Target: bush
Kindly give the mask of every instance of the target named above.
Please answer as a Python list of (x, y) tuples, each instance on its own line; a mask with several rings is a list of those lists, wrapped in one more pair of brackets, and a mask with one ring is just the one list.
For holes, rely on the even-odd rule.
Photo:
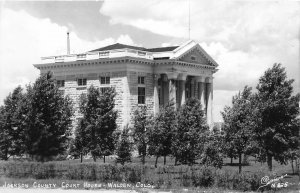
[(201, 167), (199, 170), (195, 171), (194, 175), (192, 175), (192, 181), (194, 186), (197, 187), (210, 187), (214, 184), (215, 176), (214, 168), (208, 167)]
[(267, 174), (264, 173), (260, 171), (261, 172), (254, 172), (250, 173), (245, 171), (240, 173), (226, 170), (218, 170), (216, 176), (215, 182), (215, 186), (227, 189), (241, 190), (245, 191), (256, 190), (259, 188), (260, 184), (260, 179)]
[(231, 171), (217, 169), (213, 167), (201, 166), (160, 166), (156, 168), (154, 166), (137, 164), (117, 165), (93, 163), (73, 163), (49, 162), (45, 163), (31, 162), (0, 162), (0, 176), (12, 178), (54, 179), (75, 180), (81, 180), (96, 181), (104, 183), (107, 182), (125, 182), (135, 184), (139, 182), (153, 185), (157, 188), (169, 188), (192, 187), (214, 187), (235, 190), (252, 191), (256, 191), (260, 184), (260, 180), (264, 175), (269, 175), (262, 172), (244, 172), (240, 173)]

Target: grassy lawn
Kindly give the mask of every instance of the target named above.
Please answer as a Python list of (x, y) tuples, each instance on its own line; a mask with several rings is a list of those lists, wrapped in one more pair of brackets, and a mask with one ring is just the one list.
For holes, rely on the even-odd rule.
[[(279, 192), (299, 192), (299, 176), (295, 174), (292, 174), (292, 169), (290, 164), (286, 165), (282, 165), (275, 161), (273, 161), (273, 172), (274, 176), (282, 176), (288, 174), (281, 182), (288, 182), (289, 186), (286, 188), (281, 188)], [(62, 188), (62, 182), (65, 182), (65, 184), (80, 184), (80, 189), (85, 189), (83, 184), (88, 181), (80, 180), (71, 180), (51, 179), (43, 180), (29, 179), (14, 179), (1, 176), (0, 179), (0, 187), (5, 183), (26, 183), (31, 185), (35, 182), (42, 184), (48, 183), (52, 184), (56, 184), (56, 188)], [(248, 158), (249, 164), (242, 167), (242, 171), (251, 173), (259, 171), (268, 171), (266, 162), (262, 164), (258, 162), (255, 162), (254, 158), (250, 157)], [(181, 188), (177, 190), (171, 188), (172, 192), (240, 192), (233, 190), (227, 190), (215, 188), (207, 188), (209, 189), (201, 188)], [(238, 172), (238, 160), (233, 160), (233, 164), (230, 164), (230, 159), (224, 159), (224, 165), (222, 169), (233, 172)], [(134, 190), (138, 192), (145, 192), (170, 191), (170, 189), (165, 189), (161, 188), (159, 189), (136, 187), (136, 184), (132, 184), (129, 189)], [(81, 163), (79, 159), (74, 160), (54, 161), (52, 163), (71, 164), (69, 165)], [(155, 161), (155, 157), (146, 157), (146, 165), (154, 165)], [(167, 165), (174, 166), (174, 159), (167, 157)], [(110, 157), (106, 158), (106, 163), (115, 164), (114, 159)], [(140, 158), (133, 158), (132, 162), (136, 164), (140, 164)], [(83, 163), (92, 163), (95, 162), (91, 159), (84, 159)], [(158, 165), (163, 165), (163, 158), (158, 158)], [(103, 159), (98, 159), (96, 162), (100, 164), (103, 163)], [(109, 188), (106, 182), (106, 186), (101, 188), (105, 189)], [(101, 184), (101, 182), (94, 181), (90, 183), (96, 183)], [(275, 177), (270, 176), (270, 180)]]
[[(297, 174), (293, 174), (291, 164), (283, 165), (282, 165), (274, 160), (273, 161), (273, 169), (272, 173), (277, 176), (282, 176), (287, 174), (287, 175), (282, 181), (291, 183), (292, 185), (287, 191), (291, 188), (293, 190), (300, 190), (300, 183), (299, 185), (300, 180), (300, 176)], [(251, 157), (248, 158), (249, 164), (242, 167), (242, 171), (249, 172), (264, 171), (268, 171), (267, 163), (263, 163), (257, 162), (256, 163), (255, 158)], [(238, 172), (238, 160), (233, 159), (233, 164), (230, 164), (230, 160), (229, 158), (225, 158), (224, 160), (224, 164), (221, 170), (225, 170), (234, 171)], [(155, 158), (153, 157), (147, 157), (146, 160), (146, 164), (150, 165), (154, 165), (155, 163)], [(171, 157), (167, 157), (167, 165), (174, 165), (175, 160)], [(62, 161), (60, 162), (67, 162), (71, 164), (74, 163), (78, 163), (81, 161), (78, 159), (74, 160)], [(112, 158), (106, 158), (106, 163), (109, 163), (114, 164), (114, 159)], [(140, 159), (138, 158), (133, 158), (131, 163), (140, 163)], [(163, 165), (163, 157), (158, 158), (158, 165)], [(91, 159), (84, 159), (83, 161), (84, 163), (89, 162), (93, 162), (93, 160)], [(103, 159), (98, 159), (97, 162), (99, 163), (103, 163)]]

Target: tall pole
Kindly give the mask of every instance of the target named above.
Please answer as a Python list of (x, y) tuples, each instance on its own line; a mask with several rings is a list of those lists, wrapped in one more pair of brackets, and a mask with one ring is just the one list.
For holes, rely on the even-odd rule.
[(67, 53), (69, 56), (70, 52), (70, 43), (69, 32), (67, 32)]
[(190, 0), (189, 1), (189, 16), (188, 21), (189, 19), (189, 23), (188, 26), (189, 24), (188, 29), (188, 36), (190, 41)]

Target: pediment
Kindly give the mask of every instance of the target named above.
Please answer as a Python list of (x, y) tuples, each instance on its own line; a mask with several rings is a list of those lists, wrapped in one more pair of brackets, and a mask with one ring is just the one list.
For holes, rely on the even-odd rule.
[(196, 48), (195, 48), (191, 50), (179, 57), (179, 60), (182, 61), (191, 63), (195, 63), (202, 64), (211, 65), (211, 62)]

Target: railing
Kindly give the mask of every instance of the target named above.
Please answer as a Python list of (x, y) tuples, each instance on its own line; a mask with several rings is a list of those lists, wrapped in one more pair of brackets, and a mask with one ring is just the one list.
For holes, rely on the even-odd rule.
[(83, 60), (90, 60), (104, 58), (113, 58), (124, 57), (128, 56), (142, 58), (149, 59), (153, 59), (153, 54), (150, 52), (142, 51), (131, 49), (117, 49), (119, 50), (114, 50), (95, 52), (89, 52), (81, 54), (74, 54), (57, 56), (43, 57), (41, 59), (43, 64), (44, 63), (54, 63), (65, 62)]

